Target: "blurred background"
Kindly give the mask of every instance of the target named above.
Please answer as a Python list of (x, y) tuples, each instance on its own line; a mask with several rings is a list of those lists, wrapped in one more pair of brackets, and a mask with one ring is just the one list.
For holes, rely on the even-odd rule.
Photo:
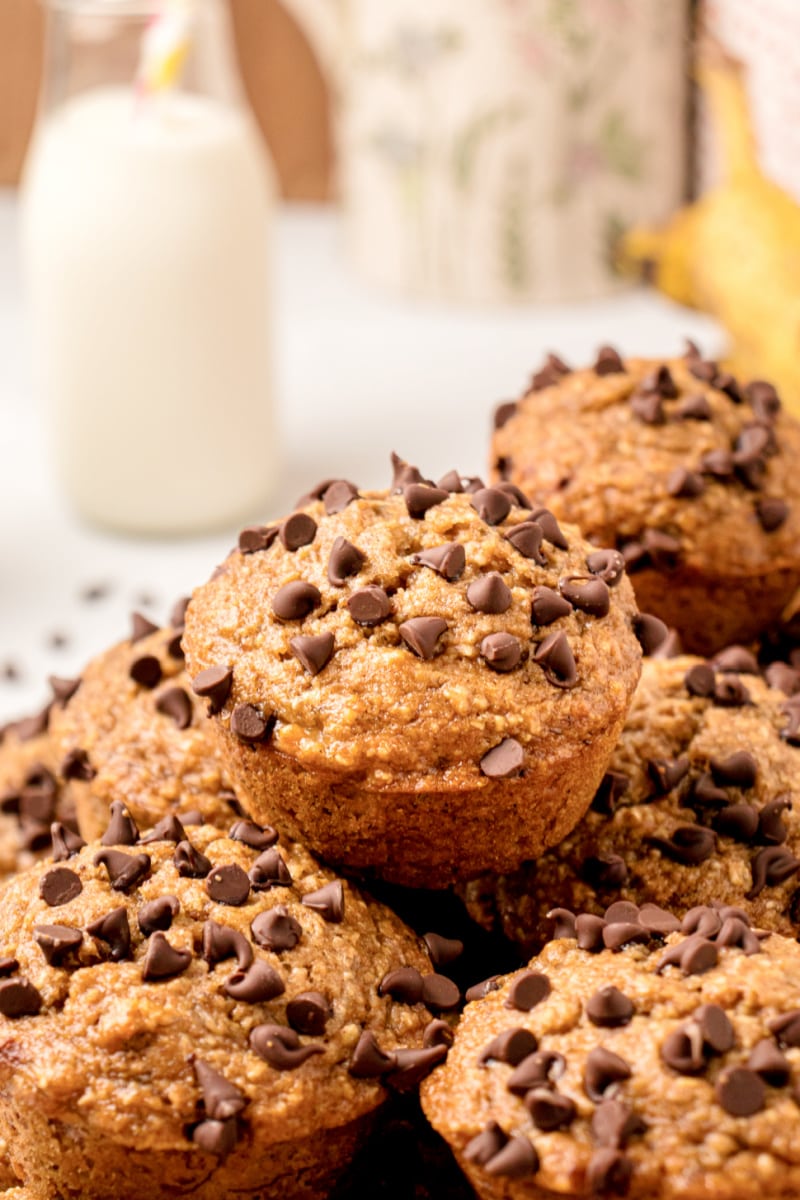
[(205, 0), (4, 0), (0, 4), (0, 401), (4, 471), (0, 472), (0, 722), (23, 714), (46, 700), (45, 676), (76, 673), (87, 656), (125, 634), (131, 607), (163, 621), (174, 599), (208, 576), (241, 525), (281, 514), (320, 477), (346, 476), (362, 487), (387, 486), (393, 449), (435, 478), (456, 465), (465, 474), (485, 471), (493, 407), (519, 394), (548, 350), (581, 365), (605, 342), (628, 354), (680, 354), (686, 336), (745, 376), (775, 379), (788, 406), (800, 409), (800, 7), (795, 0)]

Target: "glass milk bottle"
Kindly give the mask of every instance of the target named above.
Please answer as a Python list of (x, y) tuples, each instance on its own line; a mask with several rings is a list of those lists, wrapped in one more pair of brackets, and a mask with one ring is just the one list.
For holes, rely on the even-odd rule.
[(46, 69), (40, 113), (23, 183), (22, 247), (32, 326), (32, 343), (61, 482), (78, 512), (94, 523), (135, 533), (178, 533), (211, 530), (260, 513), (271, 488), (276, 460), (269, 333), (271, 176), (253, 124), (242, 100), (225, 10), (217, 0), (45, 0), (49, 19)]

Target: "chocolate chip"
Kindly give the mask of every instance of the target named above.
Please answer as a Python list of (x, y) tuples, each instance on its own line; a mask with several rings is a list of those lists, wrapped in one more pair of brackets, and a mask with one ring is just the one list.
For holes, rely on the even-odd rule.
[(82, 945), (83, 937), (81, 930), (59, 925), (36, 925), (33, 929), (33, 935), (34, 939), (40, 947), (47, 964), (53, 966), (61, 966), (65, 957), (76, 950)]
[(585, 1091), (591, 1100), (598, 1102), (604, 1098), (606, 1092), (620, 1082), (631, 1077), (631, 1069), (624, 1059), (603, 1047), (595, 1047), (587, 1056), (583, 1079)]
[(718, 952), (715, 944), (699, 934), (695, 934), (674, 945), (670, 946), (659, 962), (657, 969), (659, 973), (669, 965), (677, 965), (687, 975), (701, 974), (717, 965), (718, 959)]
[(546, 915), (548, 920), (553, 922), (551, 939), (572, 939), (576, 937), (576, 918), (574, 913), (560, 906), (549, 911)]
[(642, 380), (640, 385), (643, 391), (656, 393), (665, 399), (675, 399), (679, 393), (669, 368), (663, 364), (647, 374)]
[(0, 981), (0, 1014), (10, 1019), (14, 1019), (25, 1016), (36, 1016), (43, 1006), (43, 998), (34, 985), (25, 976)]
[(719, 671), (741, 674), (748, 674), (759, 675), (760, 671), (756, 657), (745, 647), (738, 645), (731, 645), (719, 652), (712, 661), (713, 667)]
[(297, 500), (295, 504), (296, 509), (303, 508), (316, 501), (320, 500), (330, 485), (337, 481), (333, 478), (327, 478), (321, 481)]
[(226, 865), (213, 867), (206, 881), (206, 889), (211, 899), (218, 903), (233, 906), (239, 906), (247, 902), (250, 892), (250, 881), (244, 870), (237, 864)]
[(792, 696), (781, 707), (781, 711), (788, 719), (788, 723), (781, 731), (781, 738), (794, 746), (800, 745), (800, 697)]
[(54, 862), (65, 861), (79, 852), (86, 844), (80, 835), (59, 822), (54, 822), (50, 828), (53, 850), (52, 856)]
[(703, 1037), (699, 1026), (693, 1021), (689, 1021), (668, 1034), (661, 1046), (661, 1057), (668, 1067), (682, 1075), (692, 1075), (701, 1073), (706, 1069), (707, 1060), (703, 1050)]
[(19, 963), (16, 958), (5, 956), (7, 957), (0, 958), (0, 976), (5, 976), (16, 973), (19, 969)]
[(191, 878), (206, 878), (213, 867), (210, 860), (186, 839), (185, 839), (177, 844), (173, 856), (173, 862), (180, 876)]
[(512, 594), (510, 589), (498, 572), (491, 572), (474, 580), (468, 587), (466, 593), (467, 601), (474, 610), (485, 613), (496, 615), (506, 612), (512, 603)]
[(715, 942), (718, 947), (733, 946), (741, 948), (747, 956), (761, 952), (761, 943), (757, 935), (750, 929), (748, 924), (737, 917), (729, 917), (724, 920)]
[(636, 921), (617, 920), (612, 923), (607, 922), (602, 929), (603, 946), (616, 953), (628, 945), (635, 943), (647, 943), (650, 938), (649, 932)]
[(568, 550), (568, 543), (554, 515), (549, 509), (541, 507), (532, 510), (530, 519), (542, 528), (545, 539), (558, 549)]
[(713, 938), (719, 933), (722, 923), (722, 919), (718, 910), (706, 905), (700, 905), (692, 908), (686, 913), (681, 924), (681, 931), (687, 934), (699, 933), (703, 938)]
[(468, 1003), (476, 1001), (484, 998), (491, 993), (498, 990), (500, 986), (500, 976), (493, 975), (468, 988), (465, 994), (465, 999)]
[(569, 615), (573, 610), (569, 600), (552, 589), (545, 586), (538, 586), (533, 589), (532, 608), (532, 621), (535, 626), (546, 626), (561, 618)]
[(687, 396), (675, 411), (675, 417), (684, 420), (711, 420), (712, 412), (708, 401), (705, 395), (700, 392)]
[(191, 951), (174, 948), (168, 941), (163, 932), (157, 931), (151, 935), (143, 964), (142, 973), (143, 981), (159, 980), (174, 977), (187, 969), (192, 959)]
[(379, 983), (378, 990), (380, 996), (388, 995), (398, 1002), (409, 1004), (416, 1004), (422, 1000), (423, 988), (423, 981), (421, 973), (413, 967), (406, 966), (389, 971)]
[(605, 1196), (611, 1195), (624, 1196), (628, 1193), (633, 1172), (633, 1163), (620, 1151), (610, 1148), (599, 1148), (592, 1153), (586, 1172), (586, 1184), (590, 1194)]
[(532, 375), (530, 382), (530, 391), (537, 391), (555, 385), (566, 375), (571, 373), (571, 368), (557, 355), (549, 353), (542, 368)]
[(788, 698), (800, 691), (800, 671), (783, 662), (773, 662), (764, 671), (766, 681), (771, 688), (783, 691)]
[(77, 897), (82, 891), (82, 884), (78, 875), (67, 867), (58, 867), (50, 870), (41, 877), (39, 884), (39, 894), (48, 906), (53, 907), (64, 905)]
[(713, 384), (716, 379), (718, 371), (718, 364), (714, 361), (702, 359), (698, 353), (690, 358), (687, 356), (688, 367), (691, 374), (695, 377), (705, 382)]
[(146, 878), (150, 871), (151, 865), (151, 858), (146, 854), (131, 855), (112, 849), (105, 849), (95, 855), (93, 861), (95, 866), (101, 865), (106, 867), (112, 888), (124, 892), (130, 891)]
[(164, 895), (144, 904), (138, 911), (137, 919), (140, 930), (144, 936), (148, 936), (157, 931), (165, 931), (170, 928), (173, 920), (180, 910), (180, 901), (173, 895)]
[(89, 782), (96, 776), (97, 772), (91, 764), (86, 751), (82, 749), (76, 748), (68, 752), (61, 765), (61, 774), (65, 780), (74, 780)]
[(209, 703), (209, 714), (218, 713), (224, 706), (230, 693), (233, 680), (233, 673), (232, 668), (226, 665), (216, 665), (203, 670), (191, 680), (192, 689), (196, 695), (208, 699)]
[(194, 1128), (191, 1134), (192, 1142), (205, 1152), (213, 1155), (223, 1160), (228, 1156), (236, 1145), (238, 1134), (236, 1120), (218, 1121), (209, 1119), (201, 1122)]
[(158, 631), (160, 627), (139, 612), (134, 611), (131, 615), (131, 628), (130, 643), (135, 643)]
[(757, 418), (769, 422), (774, 420), (781, 408), (781, 402), (775, 387), (767, 381), (755, 380), (748, 383), (744, 389), (744, 395), (749, 401)]
[(240, 533), (238, 539), (238, 548), (242, 556), (266, 550), (273, 544), (278, 535), (278, 525), (271, 526), (252, 526), (244, 528)]
[(665, 796), (674, 789), (686, 776), (689, 770), (689, 759), (687, 755), (683, 755), (673, 760), (660, 759), (647, 761), (647, 772), (658, 793)]
[(102, 846), (135, 845), (139, 839), (139, 830), (122, 801), (112, 801), (110, 808), (110, 820), (106, 830), (100, 840)]
[(711, 773), (715, 783), (721, 786), (733, 786), (743, 788), (750, 788), (754, 786), (757, 776), (757, 764), (753, 755), (746, 751), (737, 751), (723, 759), (715, 757), (710, 760)]
[(617, 351), (612, 347), (608, 345), (603, 345), (598, 351), (594, 367), (595, 374), (599, 376), (625, 372), (625, 367), (623, 361)]
[(234, 823), (228, 835), (233, 840), (237, 840), (254, 849), (261, 850), (267, 849), (274, 845), (279, 840), (277, 831), (270, 826), (261, 826), (250, 820), (243, 819)]
[[(502, 403), (495, 408), (493, 416), (493, 427), (496, 431), (500, 429), (515, 415), (518, 406), (516, 401), (511, 401)], [(439, 486), (444, 486), (441, 480)]]
[(276, 848), (272, 847), (263, 852), (254, 862), (249, 873), (249, 880), (254, 890), (263, 891), (279, 887), (291, 887), (293, 882), (291, 874), (280, 852)]
[(450, 1025), (445, 1020), (439, 1019), (434, 1019), (427, 1024), (423, 1033), (423, 1048), (429, 1048), (433, 1046), (444, 1046), (449, 1048), (454, 1043), (454, 1032)]
[(252, 935), (257, 945), (277, 953), (294, 948), (300, 939), (302, 932), (300, 924), (291, 916), (284, 905), (278, 905), (256, 916), (250, 926)]
[(573, 653), (564, 631), (560, 630), (548, 635), (537, 647), (532, 657), (542, 668), (548, 681), (555, 687), (570, 689), (578, 683), (578, 675)]
[(155, 688), (162, 678), (162, 669), (158, 658), (152, 655), (145, 655), (135, 659), (129, 669), (129, 676), (139, 685), (149, 689)]
[(764, 531), (770, 533), (781, 527), (789, 516), (790, 509), (788, 504), (783, 499), (772, 497), (766, 497), (759, 500), (755, 507), (756, 515)]
[(12, 727), (18, 739), (22, 742), (29, 741), (39, 736), (47, 731), (49, 723), (50, 705), (47, 705), (37, 714), (14, 723)]
[[(232, 928), (209, 919), (204, 922), (202, 937), (202, 954), (204, 959), (211, 967), (232, 956), (236, 956), (238, 972), (244, 972), (253, 963), (253, 951), (249, 942), (241, 932)], [(140, 913), (140, 927), (142, 918)], [(160, 903), (156, 900), (153, 904)]]
[(438, 638), (448, 629), (447, 622), (441, 618), (433, 616), (412, 618), (400, 624), (398, 630), (401, 638), (411, 651), (419, 657), (425, 660), (430, 660), (436, 655)]
[(551, 991), (551, 985), (548, 976), (539, 972), (528, 970), (519, 975), (514, 981), (511, 986), (505, 1003), (505, 1007), (527, 1012), (547, 998)]
[(322, 603), (322, 597), (317, 587), (307, 581), (295, 580), (281, 587), (274, 595), (272, 601), (272, 608), (275, 615), (281, 620), (287, 621), (304, 619)]
[(582, 913), (577, 916), (575, 924), (575, 932), (577, 943), (579, 948), (591, 953), (600, 952), (604, 947), (603, 935), (605, 928), (605, 922), (603, 918), (589, 913)]
[(356, 1046), (348, 1068), (349, 1074), (356, 1078), (375, 1078), (383, 1076), (395, 1066), (395, 1054), (385, 1054), (380, 1048), (373, 1033), (365, 1030), (360, 1036)]
[(715, 674), (713, 668), (706, 664), (699, 664), (689, 669), (684, 678), (684, 685), (690, 695), (702, 698), (708, 698), (713, 695), (715, 684)]
[(468, 1142), (463, 1152), (465, 1160), (483, 1166), (499, 1153), (506, 1144), (508, 1140), (504, 1132), (496, 1122), (490, 1121), (482, 1131)]
[(655, 616), (645, 613), (640, 613), (633, 619), (633, 631), (639, 642), (645, 655), (652, 655), (667, 637), (669, 632), (665, 623)]
[(332, 1015), (332, 1008), (326, 997), (320, 993), (315, 991), (300, 993), (287, 1003), (286, 1010), (286, 1017), (291, 1027), (297, 1032), (305, 1035), (318, 1037), (323, 1035), (328, 1021)]
[(330, 631), (314, 636), (299, 636), (291, 639), (289, 644), (292, 651), (308, 674), (315, 676), (323, 669), (332, 656), (334, 647), (334, 635)]
[(296, 512), (281, 524), (279, 530), (279, 537), (282, 544), (287, 551), (294, 552), (301, 547), (313, 543), (317, 530), (316, 522), (308, 514), (301, 512)]
[(111, 960), (117, 962), (131, 957), (131, 936), (127, 911), (125, 907), (117, 907), (88, 925), (85, 930), (92, 937), (109, 945)]
[(588, 579), (582, 576), (571, 576), (559, 580), (559, 590), (562, 596), (575, 608), (595, 617), (603, 617), (608, 614), (610, 607), (610, 596), (609, 589), (605, 582), (598, 577)]
[(52, 690), (54, 701), (60, 703), (63, 707), (69, 701), (76, 692), (81, 682), (80, 677), (76, 678), (64, 678), (53, 675), (49, 675), (48, 681)]
[(198, 1084), (202, 1092), (204, 1108), (209, 1118), (222, 1121), (235, 1116), (243, 1110), (247, 1103), (246, 1098), (241, 1091), (210, 1066), (202, 1060), (193, 1057), (192, 1062)]
[(432, 1011), (446, 1011), (457, 1007), (460, 1001), (460, 992), (458, 986), (449, 978), (440, 974), (426, 974), (422, 980), (422, 1002)]
[[(176, 814), (170, 813), (159, 821), (149, 832), (139, 839), (140, 843), (147, 844), (160, 840), (170, 841), (176, 844), (186, 839), (186, 834), (183, 824)], [(183, 814), (184, 818), (189, 814)]]
[(624, 886), (628, 879), (628, 869), (624, 859), (619, 855), (610, 853), (599, 855), (587, 855), (580, 867), (580, 875), (582, 879), (596, 889), (611, 888), (618, 888)]
[(520, 743), (513, 738), (505, 738), (499, 744), (488, 751), (481, 759), (479, 764), (481, 772), (486, 777), (495, 779), (516, 778), (522, 775), (525, 758), (524, 751)]
[(738, 841), (747, 843), (751, 841), (759, 827), (759, 815), (751, 805), (740, 803), (726, 806), (711, 820), (714, 830), (720, 835), (730, 837)]
[(672, 571), (676, 566), (681, 553), (681, 543), (677, 538), (661, 530), (649, 529), (643, 533), (643, 546), (653, 565), (659, 571)]
[(776, 1038), (781, 1046), (795, 1048), (800, 1047), (800, 1009), (796, 1009), (767, 1020), (767, 1028)]
[(481, 641), (480, 652), (489, 667), (500, 673), (506, 673), (518, 666), (522, 658), (522, 646), (519, 640), (512, 635), (500, 632), (488, 635)]
[(520, 1134), (513, 1134), (502, 1148), (489, 1161), (484, 1164), (484, 1169), (488, 1175), (495, 1177), (512, 1178), (521, 1178), (536, 1173), (539, 1169), (539, 1159), (536, 1151), (526, 1137)]
[(341, 880), (334, 880), (315, 891), (305, 894), (301, 899), (301, 903), (305, 906), (320, 914), (325, 921), (331, 923), (339, 923), (343, 920), (345, 903), (343, 886)]
[(339, 587), (344, 586), (346, 579), (359, 573), (366, 560), (366, 556), (354, 545), (342, 536), (337, 536), (332, 545), (328, 563), (328, 580), (334, 586)]
[(289, 1027), (272, 1024), (261, 1024), (252, 1029), (249, 1036), (249, 1042), (251, 1049), (275, 1069), (281, 1071), (296, 1069), (312, 1056), (323, 1052), (324, 1048), (316, 1044), (302, 1044), (296, 1032)]
[(466, 563), (466, 557), (464, 548), (460, 543), (452, 542), (415, 553), (411, 558), (412, 563), (428, 567), (434, 570), (449, 582), (454, 582), (462, 576)]
[(576, 1106), (571, 1099), (556, 1092), (547, 1087), (533, 1088), (525, 1094), (524, 1102), (531, 1115), (534, 1125), (540, 1130), (546, 1132), (568, 1127), (576, 1116)]
[(274, 718), (264, 716), (254, 705), (243, 703), (235, 706), (230, 719), (230, 731), (242, 741), (249, 744), (255, 744), (265, 740), (271, 730)]
[(782, 796), (765, 804), (758, 815), (758, 841), (766, 844), (779, 845), (783, 844), (787, 837), (787, 830), (781, 818), (781, 814), (792, 806), (789, 796)]
[(755, 1073), (768, 1084), (774, 1087), (783, 1087), (789, 1083), (791, 1075), (791, 1068), (789, 1062), (771, 1039), (763, 1039), (757, 1043), (751, 1052), (747, 1062), (747, 1068)]
[(730, 479), (734, 472), (734, 466), (732, 453), (724, 449), (715, 449), (704, 454), (700, 460), (700, 470), (704, 473), (723, 481)]
[(420, 483), (412, 483), (405, 487), (403, 493), (408, 513), (413, 519), (422, 519), (429, 509), (442, 503), (449, 498), (449, 493), (443, 489)]
[(498, 487), (487, 487), (473, 493), (471, 502), (481, 519), (491, 526), (499, 525), (506, 519), (510, 512), (513, 502), (506, 492)]
[(800, 870), (800, 861), (783, 846), (768, 846), (758, 852), (751, 861), (752, 886), (745, 899), (751, 900), (758, 896), (765, 886), (777, 886), (793, 876)]
[(671, 860), (685, 866), (696, 866), (708, 860), (716, 851), (716, 837), (712, 831), (697, 825), (677, 826), (669, 838), (652, 837), (647, 839), (649, 844), (659, 849), (662, 854)]
[(734, 1029), (726, 1013), (720, 1006), (713, 1004), (705, 1004), (696, 1009), (692, 1016), (693, 1020), (700, 1030), (704, 1044), (711, 1053), (718, 1054), (724, 1054), (733, 1047), (735, 1038)]
[(634, 415), (645, 424), (652, 425), (664, 425), (666, 418), (661, 397), (657, 392), (636, 390), (630, 395), (630, 408)]
[(531, 559), (542, 565), (547, 564), (547, 558), (541, 548), (544, 532), (540, 524), (529, 520), (517, 525), (505, 535), (505, 540), (509, 541), (520, 554), (527, 559)]
[(600, 579), (610, 588), (617, 586), (625, 572), (625, 563), (623, 557), (618, 551), (611, 549), (601, 549), (588, 554), (586, 560), (588, 571)]
[(464, 488), (461, 476), (457, 470), (453, 469), (445, 473), (437, 482), (436, 486), (449, 492), (459, 494), (464, 492)]
[(761, 1110), (765, 1102), (765, 1090), (763, 1081), (754, 1071), (744, 1067), (731, 1067), (724, 1070), (718, 1078), (715, 1087), (715, 1093), (718, 1103), (730, 1114), (736, 1116), (749, 1116)]
[(260, 960), (256, 960), (248, 968), (239, 968), (228, 978), (223, 986), (224, 993), (235, 1000), (250, 1004), (265, 1003), (284, 993), (285, 985), (277, 971), (270, 965)]
[(633, 1017), (635, 1008), (631, 1000), (614, 986), (606, 986), (598, 990), (586, 1003), (586, 1013), (590, 1021), (595, 1025), (601, 1027), (616, 1027), (626, 1025)]
[(666, 484), (666, 490), (668, 494), (677, 498), (695, 498), (703, 493), (705, 489), (705, 483), (703, 477), (700, 473), (691, 471), (684, 467), (677, 467), (668, 476)]
[(598, 1146), (618, 1149), (625, 1146), (630, 1137), (646, 1132), (646, 1125), (642, 1118), (632, 1110), (630, 1106), (622, 1101), (614, 1099), (606, 1099), (599, 1104), (592, 1116), (591, 1123), (591, 1131), (593, 1139)]
[(482, 1051), (479, 1057), (479, 1065), (483, 1065), (490, 1061), (496, 1061), (516, 1066), (538, 1049), (538, 1040), (529, 1030), (519, 1027), (504, 1031), (496, 1036)]
[(506, 1089), (514, 1095), (524, 1095), (532, 1088), (543, 1086), (550, 1086), (563, 1076), (566, 1069), (566, 1061), (561, 1054), (548, 1050), (539, 1050), (523, 1058), (506, 1082)]
[(622, 773), (614, 771), (608, 771), (604, 776), (596, 793), (591, 806), (594, 811), (610, 816), (615, 812), (619, 801), (629, 788), (629, 778)]
[(423, 1079), (429, 1075), (433, 1068), (446, 1058), (448, 1051), (446, 1045), (441, 1044), (420, 1049), (401, 1048), (396, 1051), (394, 1065), (386, 1079), (386, 1083), (394, 1091), (404, 1093), (416, 1091)]
[(192, 724), (193, 711), (191, 699), (185, 690), (178, 686), (173, 686), (160, 694), (156, 701), (156, 708), (158, 712), (172, 718), (178, 730), (184, 730)]
[(376, 626), (386, 620), (392, 612), (392, 603), (386, 592), (377, 585), (369, 585), (352, 593), (347, 602), (348, 609), (353, 619), (357, 624), (368, 627)]
[(640, 911), (637, 905), (630, 901), (618, 900), (610, 904), (605, 910), (604, 917), (607, 923), (612, 924), (621, 923), (619, 922), (638, 924)]

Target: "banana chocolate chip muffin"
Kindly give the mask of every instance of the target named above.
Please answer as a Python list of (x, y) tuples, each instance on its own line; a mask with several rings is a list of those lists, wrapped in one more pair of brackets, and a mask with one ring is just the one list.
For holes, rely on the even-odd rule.
[(453, 1008), (460, 1000), (456, 986), (434, 971), (423, 944), (393, 914), (320, 866), (301, 847), (278, 841), (276, 831), (239, 819), (227, 835), (209, 825), (184, 830), (174, 815), (142, 837), (124, 806), (117, 802), (102, 840), (88, 845), (56, 828), (53, 859), (35, 865), (7, 885), (0, 898), (0, 1131), (9, 1140), (11, 1161), (34, 1200), (76, 1197), (110, 1200), (159, 1200), (166, 1195), (190, 1194), (203, 1200), (228, 1196), (306, 1200), (326, 1195), (365, 1138), (390, 1089), (409, 1090), (447, 1053), (448, 1025), (430, 1012)]
[(423, 1109), (436, 1130), (446, 1138), (481, 1200), (552, 1200), (556, 1197), (623, 1196), (654, 1200), (784, 1200), (800, 1193), (800, 948), (794, 939), (755, 933), (740, 910), (723, 906), (696, 909), (681, 922), (661, 907), (615, 904), (603, 917), (559, 911), (557, 936), (525, 970), (486, 982), (465, 1010), (447, 1060), (422, 1086)]
[(691, 346), (685, 357), (668, 360), (622, 359), (611, 347), (602, 348), (593, 367), (573, 371), (553, 356), (520, 401), (498, 409), (492, 447), (492, 474), (525, 490), (536, 504), (548, 505), (558, 519), (576, 523), (590, 541), (617, 547), (624, 556), (640, 606), (679, 630), (687, 650), (708, 655), (733, 642), (749, 642), (777, 620), (800, 582), (800, 423), (782, 410), (775, 388), (761, 380), (742, 385)]
[(204, 702), (194, 695), (185, 672), (181, 640), (186, 600), (176, 604), (170, 628), (160, 628), (139, 614), (133, 613), (131, 637), (90, 661), (66, 704), (51, 715), (51, 735), (67, 794), (73, 801), (82, 835), (90, 840), (99, 836), (107, 825), (112, 801), (123, 800), (135, 821), (146, 828), (172, 813), (226, 827), (241, 810), (218, 755), (216, 740), (210, 730)]
[[(548, 911), (557, 906), (601, 912), (612, 901), (654, 902), (682, 913), (712, 897), (742, 908), (757, 925), (794, 937), (800, 933), (800, 695), (789, 696), (759, 676), (754, 656), (742, 647), (731, 647), (709, 662), (690, 656), (645, 659), (640, 684), (609, 769), (586, 817), (557, 848), (505, 876), (485, 876), (466, 885), (469, 912), (485, 927), (499, 929), (530, 954), (549, 934)], [(775, 664), (768, 669), (769, 680), (783, 680), (787, 669)]]
[(652, 637), (652, 623), (639, 618), (619, 553), (596, 550), (509, 484), (489, 489), (451, 472), (436, 485), (396, 458), (394, 487), (387, 491), (362, 493), (346, 480), (325, 481), (280, 524), (243, 530), (237, 548), (209, 582), (195, 591), (187, 613), (184, 643), (194, 690), (208, 698), (229, 768), (255, 818), (270, 820), (329, 861), (405, 884), (438, 887), (487, 869), (510, 867), (561, 840), (583, 814), (602, 776), (629, 705), (641, 666), (638, 636)]

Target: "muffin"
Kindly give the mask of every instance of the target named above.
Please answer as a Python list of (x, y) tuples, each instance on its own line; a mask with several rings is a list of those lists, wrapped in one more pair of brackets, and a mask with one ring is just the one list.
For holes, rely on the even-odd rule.
[(498, 929), (529, 954), (549, 935), (548, 911), (556, 906), (600, 912), (612, 901), (652, 902), (683, 913), (713, 897), (742, 909), (758, 926), (796, 937), (800, 929), (800, 697), (789, 698), (758, 675), (753, 655), (740, 647), (728, 649), (712, 663), (690, 656), (645, 659), (639, 687), (609, 769), (586, 817), (561, 844), (511, 874), (472, 881), (465, 890), (470, 913), (486, 927)]
[(640, 606), (678, 629), (688, 651), (708, 655), (733, 642), (749, 642), (777, 620), (800, 582), (800, 423), (782, 410), (775, 388), (760, 380), (743, 386), (691, 347), (685, 357), (668, 360), (621, 359), (609, 346), (602, 349), (593, 368), (573, 371), (552, 357), (519, 402), (499, 408), (492, 445), (492, 474), (525, 490), (536, 504), (547, 505), (559, 520), (574, 522), (592, 543), (617, 547), (624, 556)]
[[(185, 672), (181, 644), (182, 624), (162, 630), (137, 613), (133, 616), (131, 637), (90, 661), (68, 702), (51, 715), (51, 736), (64, 779), (65, 790), (76, 809), (80, 830), (86, 839), (98, 838), (108, 824), (111, 802), (120, 799), (138, 824), (148, 829), (170, 813), (182, 814), (186, 823), (204, 821), (226, 828), (241, 809), (219, 758), (215, 739), (210, 732), (204, 702), (194, 695)], [(179, 605), (173, 619), (181, 621), (184, 605)]]
[(164, 1194), (190, 1194), (204, 1200), (226, 1196), (309, 1198), (326, 1195), (364, 1140), (389, 1091), (409, 1091), (448, 1052), (440, 1018), (430, 1014), (458, 1004), (458, 989), (434, 971), (423, 945), (393, 914), (320, 866), (300, 846), (278, 841), (275, 831), (240, 819), (227, 835), (208, 825), (184, 830), (174, 815), (144, 838), (119, 802), (102, 841), (86, 845), (75, 839), (57, 845), (55, 855), (9, 882), (0, 897), (0, 1132), (8, 1139), (12, 1164), (35, 1200), (72, 1196), (110, 1200), (160, 1200)]
[(277, 824), (329, 862), (404, 884), (441, 887), (484, 869), (511, 867), (563, 838), (584, 812), (605, 770), (641, 669), (637, 633), (649, 637), (650, 625), (640, 622), (619, 554), (597, 551), (509, 486), (464, 491), (465, 482), (453, 471), (435, 486), (399, 459), (392, 490), (361, 493), (348, 481), (325, 481), (281, 524), (243, 530), (237, 548), (209, 582), (195, 591), (187, 613), (184, 643), (194, 690), (207, 697), (228, 767), (253, 817)]
[(800, 1192), (800, 948), (794, 939), (755, 933), (737, 909), (708, 907), (696, 910), (681, 923), (660, 907), (617, 904), (602, 918), (561, 912), (558, 937), (522, 971), (486, 982), (482, 997), (467, 1006), (446, 1062), (422, 1085), (422, 1106), (435, 1129), (445, 1137), (481, 1200), (550, 1200), (554, 1197), (617, 1196), (657, 1200), (783, 1200)]

